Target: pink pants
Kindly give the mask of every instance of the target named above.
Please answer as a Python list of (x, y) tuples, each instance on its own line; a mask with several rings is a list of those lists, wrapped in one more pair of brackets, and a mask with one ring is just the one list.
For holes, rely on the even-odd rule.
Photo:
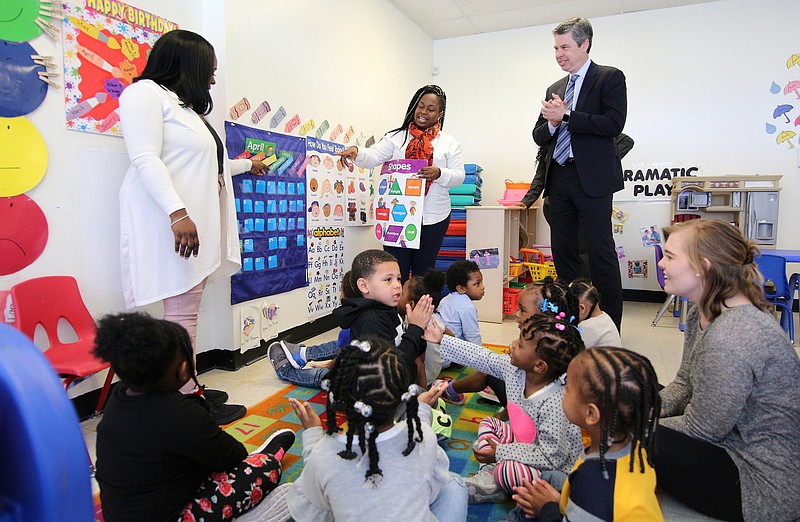
[[(522, 485), (524, 480), (532, 481), (542, 475), (540, 471), (521, 462), (510, 460), (499, 460), (496, 465), (493, 472), (496, 483), (508, 493), (513, 494), (513, 487)], [(477, 441), (472, 446), (478, 450), (482, 450), (490, 446), (489, 440), (493, 440), (499, 444), (507, 444), (515, 442), (510, 425), (493, 417), (485, 417), (479, 425)]]
[[(207, 281), (206, 279), (183, 294), (167, 298), (163, 300), (164, 310), (164, 320), (177, 323), (184, 327), (187, 331), (191, 341), (194, 361), (196, 364), (196, 348), (197, 322), (203, 291)], [(191, 393), (194, 388), (194, 382), (190, 379), (181, 390), (184, 393)]]

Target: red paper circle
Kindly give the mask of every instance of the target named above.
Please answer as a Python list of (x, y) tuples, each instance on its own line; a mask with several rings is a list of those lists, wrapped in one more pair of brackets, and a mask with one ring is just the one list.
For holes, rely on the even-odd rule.
[(6, 275), (14, 273), (28, 266), (40, 256), (46, 244), (48, 236), (48, 225), (44, 214), (39, 206), (28, 196), (22, 194), (11, 197), (0, 198), (0, 275)]

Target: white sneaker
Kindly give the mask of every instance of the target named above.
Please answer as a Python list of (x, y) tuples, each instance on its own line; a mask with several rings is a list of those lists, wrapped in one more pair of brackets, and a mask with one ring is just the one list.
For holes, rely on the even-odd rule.
[(465, 484), (467, 487), (469, 504), (490, 503), (501, 503), (508, 500), (509, 496), (495, 481), (492, 470), (482, 470), (477, 473), (464, 479)]

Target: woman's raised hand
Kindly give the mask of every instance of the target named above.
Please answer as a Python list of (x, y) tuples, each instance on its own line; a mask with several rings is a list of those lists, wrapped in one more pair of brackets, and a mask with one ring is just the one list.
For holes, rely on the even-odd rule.
[(342, 162), (347, 168), (351, 168), (357, 156), (358, 152), (358, 148), (355, 146), (350, 146), (340, 152), (334, 154), (338, 156), (342, 157)]

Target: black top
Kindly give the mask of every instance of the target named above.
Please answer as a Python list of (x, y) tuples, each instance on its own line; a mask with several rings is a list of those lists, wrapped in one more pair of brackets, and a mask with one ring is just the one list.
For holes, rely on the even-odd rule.
[(224, 150), (222, 142), (219, 136), (206, 120), (205, 118), (201, 116), (202, 121), (210, 132), (215, 141), (216, 147), (218, 167), (218, 174), (223, 174), (223, 168)]
[(365, 336), (373, 336), (386, 339), (391, 342), (403, 353), (405, 361), (409, 369), (412, 380), (409, 384), (416, 382), (416, 357), (424, 353), (426, 348), (426, 342), (422, 339), (423, 329), (410, 323), (404, 332), (402, 321), (395, 307), (388, 306), (372, 299), (362, 298), (343, 299), (341, 306), (333, 311), (333, 315), (337, 320), (341, 328), (350, 328), (350, 340), (358, 340)]
[(97, 476), (104, 519), (108, 522), (127, 521), (175, 521), (186, 503), (193, 499), (202, 483), (215, 471), (228, 471), (239, 465), (247, 455), (245, 447), (230, 435), (221, 430), (210, 415), (203, 399), (194, 395), (185, 395), (178, 392), (155, 392), (134, 396), (125, 395), (127, 387), (121, 382), (113, 391), (97, 429)]

